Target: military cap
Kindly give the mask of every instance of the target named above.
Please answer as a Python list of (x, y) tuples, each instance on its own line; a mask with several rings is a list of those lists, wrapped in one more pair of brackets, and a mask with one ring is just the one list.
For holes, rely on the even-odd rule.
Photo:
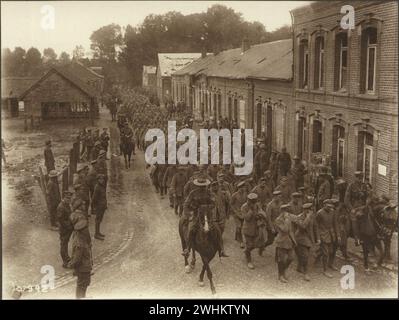
[(96, 146), (101, 145), (100, 141), (97, 140), (94, 145)]
[(289, 179), (285, 176), (282, 176), (280, 180), (280, 182), (286, 181)]
[(220, 171), (221, 172), (218, 172), (217, 176), (219, 177), (223, 177), (226, 175), (224, 173)]
[(246, 185), (245, 181), (242, 181), (238, 183), (237, 186), (239, 188), (247, 186)]
[(263, 173), (266, 175), (272, 174), (271, 173), (271, 171), (269, 170), (267, 170)]
[(198, 179), (194, 179), (194, 185), (199, 186), (208, 186), (210, 184), (210, 180), (209, 179), (197, 178)]
[(92, 165), (97, 163), (97, 159), (95, 159), (90, 162)]
[(217, 181), (213, 181), (211, 184), (211, 187), (218, 186), (218, 182)]
[(323, 201), (323, 205), (330, 204), (332, 204), (331, 199), (326, 199)]
[(87, 164), (79, 163), (77, 167), (77, 172), (79, 172), (87, 168), (88, 167)]
[(258, 195), (255, 193), (249, 193), (247, 197), (249, 201), (250, 200), (256, 200), (258, 199)]
[(45, 143), (45, 145), (51, 145), (51, 140), (47, 140)]
[(301, 193), (297, 192), (292, 193), (292, 196), (295, 197), (301, 197), (302, 196)]
[(300, 187), (299, 186), (298, 191), (305, 191), (305, 187)]
[(340, 185), (345, 184), (345, 180), (344, 180), (340, 178), (341, 179), (336, 180), (336, 185)]
[(355, 173), (355, 176), (362, 176), (363, 174), (363, 172), (361, 171), (355, 171), (354, 175)]
[(264, 149), (265, 147), (266, 149), (266, 145), (263, 143), (261, 143), (260, 146), (260, 148)]
[(277, 195), (281, 195), (281, 191), (277, 190), (273, 192), (273, 195), (276, 196)]
[(397, 206), (397, 204), (393, 201), (389, 201), (388, 205), (385, 207), (391, 209), (395, 209)]
[(105, 150), (101, 150), (99, 153), (99, 156), (97, 157), (101, 157), (105, 155), (106, 153), (106, 151)]
[(73, 192), (68, 190), (67, 190), (63, 192), (63, 196), (65, 197), (69, 197), (73, 195)]
[(284, 204), (280, 206), (281, 211), (282, 210), (286, 210), (291, 208), (292, 207), (288, 204)]
[(83, 185), (81, 183), (77, 183), (73, 185), (73, 188), (76, 190), (82, 187)]
[(339, 202), (339, 200), (334, 198), (332, 198), (331, 200), (330, 198), (330, 203), (334, 205), (338, 204)]
[(51, 170), (48, 175), (50, 177), (57, 177), (58, 176), (58, 172), (55, 170)]
[(312, 207), (314, 205), (310, 202), (308, 203), (306, 203), (302, 205), (303, 209), (308, 209)]
[(295, 160), (299, 160), (300, 159), (298, 155), (296, 155), (292, 158)]
[(97, 176), (97, 180), (101, 179), (105, 179), (105, 175), (103, 174), (98, 174)]
[(261, 177), (260, 180), (262, 182), (266, 182), (266, 178), (265, 177)]

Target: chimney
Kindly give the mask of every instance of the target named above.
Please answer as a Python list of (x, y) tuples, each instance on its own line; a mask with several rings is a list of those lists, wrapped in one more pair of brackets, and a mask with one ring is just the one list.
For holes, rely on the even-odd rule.
[(249, 49), (250, 49), (250, 44), (248, 38), (244, 38), (242, 41), (242, 46), (241, 50), (242, 49), (241, 53), (243, 53)]

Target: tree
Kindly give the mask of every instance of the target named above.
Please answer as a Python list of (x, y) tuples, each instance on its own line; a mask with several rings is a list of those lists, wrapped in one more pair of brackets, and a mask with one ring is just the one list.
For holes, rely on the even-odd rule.
[(26, 55), (24, 65), (24, 74), (27, 75), (38, 75), (42, 70), (42, 59), (40, 51), (36, 48), (32, 47), (26, 52)]
[(93, 57), (105, 63), (112, 63), (116, 62), (117, 54), (117, 50), (122, 44), (122, 40), (121, 27), (116, 24), (110, 24), (99, 29), (93, 32), (90, 38), (91, 42), (91, 48), (93, 51)]
[(66, 64), (70, 62), (70, 55), (67, 53), (63, 51), (63, 53), (62, 51), (59, 57), (59, 62), (62, 64)]
[(53, 64), (55, 63), (57, 58), (57, 54), (55, 53), (54, 49), (50, 48), (47, 48), (43, 50), (43, 63), (46, 64)]
[(75, 59), (79, 61), (83, 59), (85, 57), (85, 53), (84, 49), (82, 45), (77, 45), (73, 51), (73, 59)]

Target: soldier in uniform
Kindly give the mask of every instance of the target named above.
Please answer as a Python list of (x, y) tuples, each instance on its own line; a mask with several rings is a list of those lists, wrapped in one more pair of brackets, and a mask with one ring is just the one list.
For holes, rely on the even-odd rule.
[(49, 180), (47, 186), (47, 194), (49, 209), (50, 216), (51, 230), (56, 231), (58, 230), (57, 219), (57, 208), (61, 200), (61, 199), (57, 177), (58, 177), (58, 172), (54, 170), (51, 170), (48, 176), (49, 176)]
[(256, 180), (259, 180), (263, 174), (267, 169), (269, 166), (269, 160), (268, 155), (266, 151), (266, 145), (263, 143), (260, 144), (260, 149), (256, 154), (254, 160), (254, 164), (255, 174)]
[(280, 154), (279, 154), (277, 158), (277, 162), (279, 177), (286, 176), (291, 167), (291, 158), (289, 153), (287, 152), (286, 147), (283, 147)]
[(252, 262), (251, 251), (255, 248), (260, 246), (256, 242), (259, 235), (259, 227), (258, 229), (259, 220), (266, 220), (266, 215), (259, 205), (258, 200), (258, 195), (254, 193), (249, 193), (247, 197), (247, 201), (242, 205), (241, 209), (242, 215), (244, 220), (242, 230), (245, 240), (245, 249), (244, 251), (247, 263), (248, 269), (254, 269), (254, 266)]
[[(210, 180), (201, 178), (194, 179), (194, 184), (197, 188), (191, 191), (184, 203), (183, 212), (184, 218), (189, 221), (188, 232), (188, 238), (187, 247), (183, 253), (186, 257), (191, 250), (194, 239), (195, 233), (198, 227), (199, 223), (199, 218), (198, 211), (202, 205), (216, 207), (212, 197), (210, 193), (206, 187), (210, 185)], [(219, 237), (219, 256), (222, 257), (228, 257), (223, 251), (223, 244), (222, 237)]]
[(103, 150), (101, 150), (99, 155), (97, 159), (96, 169), (98, 174), (103, 174), (105, 177), (105, 187), (107, 187), (108, 175), (108, 169), (106, 161), (106, 152)]
[(74, 210), (71, 216), (71, 219), (74, 229), (72, 237), (72, 252), (71, 259), (68, 264), (68, 267), (74, 269), (74, 273), (77, 277), (76, 298), (81, 299), (86, 297), (87, 288), (90, 284), (91, 280), (91, 274), (93, 262), (92, 259), (91, 238), (88, 226), (88, 222), (87, 218), (82, 210), (84, 207), (84, 203), (80, 201), (75, 203)]
[(334, 247), (341, 241), (338, 228), (337, 217), (335, 211), (335, 207), (330, 198), (323, 201), (323, 207), (316, 214), (315, 221), (316, 221), (320, 239), (320, 247), (323, 266), (323, 273), (327, 278), (332, 278), (332, 275), (326, 270), (329, 268), (335, 271), (338, 269), (333, 265), (335, 256)]
[[(89, 171), (87, 164), (80, 164), (79, 162), (77, 169), (77, 173), (74, 175), (73, 186), (77, 194), (79, 195), (80, 199), (84, 201), (86, 213), (88, 216), (88, 210), (90, 202), (90, 191), (88, 182), (87, 175)], [(79, 186), (78, 188), (75, 186)], [(76, 190), (79, 189), (78, 191)]]
[(177, 166), (177, 171), (173, 177), (171, 182), (170, 189), (170, 193), (173, 197), (174, 208), (175, 214), (181, 216), (183, 212), (184, 196), (184, 188), (187, 182), (187, 176), (184, 168), (182, 164)]
[(103, 128), (103, 131), (100, 136), (100, 140), (102, 149), (106, 151), (106, 152), (108, 151), (109, 143), (110, 138), (107, 131), (107, 128)]
[(96, 141), (94, 144), (94, 148), (92, 149), (92, 153), (90, 159), (97, 159), (99, 154), (101, 150), (103, 150), (102, 146), (100, 141)]
[(308, 274), (308, 263), (310, 254), (310, 250), (312, 246), (316, 244), (315, 235), (318, 239), (318, 233), (317, 224), (314, 223), (314, 217), (315, 215), (312, 209), (313, 203), (306, 203), (302, 205), (303, 212), (297, 216), (299, 218), (292, 220), (296, 228), (295, 235), (295, 239), (297, 243), (295, 250), (298, 260), (297, 271), (304, 274), (304, 281), (310, 281)]
[(275, 226), (274, 224), (276, 219), (280, 214), (280, 208), (282, 203), (281, 198), (281, 191), (277, 190), (273, 192), (273, 197), (272, 199), (266, 207), (266, 212), (267, 218), (270, 223), (267, 226), (268, 237), (264, 247), (266, 247), (272, 244), (274, 241), (276, 235), (276, 231)]
[(266, 170), (264, 173), (265, 180), (268, 187), (271, 191), (272, 193), (274, 190), (275, 186), (273, 178), (272, 173), (270, 170)]
[(272, 180), (273, 178), (274, 185), (277, 185), (278, 179), (278, 164), (277, 153), (274, 149), (271, 153), (271, 155), (269, 163), (269, 169), (272, 175)]
[(90, 204), (91, 210), (91, 214), (94, 214), (92, 206), (92, 200), (93, 196), (94, 188), (97, 182), (97, 171), (96, 167), (97, 159), (90, 161), (91, 166), (86, 177), (86, 182), (89, 188), (90, 201), (91, 205)]
[(288, 204), (290, 205), (290, 212), (295, 215), (299, 215), (302, 211), (303, 207), (301, 206), (303, 205), (301, 197), (302, 197), (300, 193), (298, 192), (293, 192), (291, 196), (291, 200)]
[(381, 218), (382, 230), (382, 238), (384, 245), (384, 259), (390, 261), (392, 260), (391, 255), (391, 244), (393, 232), (398, 231), (398, 219), (397, 204), (391, 200), (383, 209)]
[(105, 183), (105, 176), (102, 174), (97, 174), (97, 183), (94, 189), (92, 201), (92, 207), (94, 212), (96, 216), (95, 221), (95, 233), (94, 238), (100, 240), (104, 240), (105, 235), (101, 233), (100, 228), (101, 223), (106, 209), (107, 209), (107, 203)]
[(51, 147), (51, 141), (49, 140), (45, 142), (44, 156), (45, 166), (47, 170), (48, 173), (53, 170), (55, 170), (55, 162), (53, 153)]
[(307, 172), (307, 171), (300, 158), (296, 155), (293, 159), (294, 159), (294, 165), (293, 163), (292, 173), (294, 177), (295, 183), (295, 187), (297, 191), (299, 188), (304, 186), (304, 177)]
[[(226, 221), (229, 217), (229, 213), (230, 199), (228, 193), (220, 188), (217, 181), (211, 182), (211, 195), (215, 204), (214, 217), (214, 222), (219, 228), (221, 236), (223, 235)], [(226, 257), (224, 247), (222, 247), (222, 251)]]
[(345, 203), (346, 207), (350, 213), (350, 215), (352, 230), (356, 245), (359, 245), (359, 233), (357, 228), (356, 217), (356, 209), (360, 207), (365, 205), (368, 196), (367, 191), (367, 185), (362, 181), (363, 177), (363, 173), (360, 171), (355, 171), (355, 181), (349, 184), (346, 191), (345, 196)]
[(321, 181), (317, 192), (317, 210), (319, 210), (322, 206), (325, 200), (330, 199), (331, 195), (331, 191), (330, 187), (331, 187), (328, 177), (327, 173), (321, 172), (319, 178), (320, 176)]
[[(171, 208), (174, 208), (174, 198), (172, 192), (170, 191), (171, 185), (173, 178), (177, 171), (177, 166), (173, 164), (170, 165), (168, 165), (164, 175), (162, 183), (165, 189), (165, 192), (166, 194), (167, 192), (169, 196), (169, 204)], [(168, 192), (168, 188), (169, 190), (169, 194)]]
[(92, 151), (94, 147), (94, 142), (92, 133), (91, 129), (88, 129), (87, 132), (85, 140), (86, 146), (86, 159), (87, 161), (91, 161), (92, 160), (91, 155), (92, 157)]
[(246, 202), (247, 198), (247, 190), (246, 185), (244, 181), (242, 181), (237, 185), (238, 189), (239, 190), (232, 194), (231, 203), (231, 207), (236, 226), (235, 236), (235, 240), (239, 242), (241, 248), (244, 248), (244, 245), (242, 235), (243, 216), (241, 210), (242, 205)]
[(73, 231), (73, 226), (70, 219), (71, 213), (71, 208), (70, 204), (71, 202), (72, 192), (68, 191), (63, 191), (63, 197), (57, 208), (57, 217), (59, 226), (60, 242), (60, 253), (63, 263), (63, 267), (66, 268), (68, 267), (68, 262), (70, 261), (70, 257), (68, 253), (68, 245), (71, 235)]
[(266, 208), (267, 204), (271, 201), (272, 197), (272, 191), (266, 183), (266, 178), (262, 177), (261, 179), (260, 177), (260, 183), (252, 189), (251, 193), (255, 193), (258, 195), (258, 199), (260, 203), (262, 210), (266, 211)]
[(293, 231), (292, 223), (297, 217), (289, 213), (289, 204), (285, 204), (280, 207), (281, 212), (274, 222), (277, 234), (275, 241), (276, 245), (276, 261), (278, 268), (278, 278), (281, 282), (286, 283), (288, 282), (286, 272), (289, 266), (294, 259), (294, 249), (297, 245)]
[(274, 189), (281, 192), (281, 200), (283, 204), (285, 204), (289, 203), (291, 199), (291, 194), (295, 191), (291, 189), (291, 188), (286, 177), (282, 177), (281, 180), (280, 184)]

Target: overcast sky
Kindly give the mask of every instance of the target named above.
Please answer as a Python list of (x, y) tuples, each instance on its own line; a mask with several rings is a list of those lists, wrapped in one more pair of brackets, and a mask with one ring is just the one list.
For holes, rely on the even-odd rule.
[[(59, 54), (63, 51), (71, 54), (76, 45), (82, 45), (88, 53), (90, 50), (90, 35), (94, 30), (111, 23), (116, 23), (122, 26), (130, 24), (134, 26), (141, 23), (149, 13), (163, 14), (169, 11), (178, 11), (184, 14), (188, 14), (206, 11), (208, 7), (216, 3), (224, 4), (243, 14), (244, 19), (248, 21), (258, 21), (264, 24), (269, 32), (286, 24), (291, 24), (289, 10), (311, 2), (309, 1), (171, 1), (64, 1), (5, 2), (1, 1), (1, 48), (7, 47), (13, 50), (17, 45), (27, 50), (31, 46), (38, 48), (42, 52), (44, 48), (51, 47)], [(54, 29), (43, 29), (41, 25), (44, 15), (41, 11), (43, 5), (52, 5), (55, 10), (55, 24)]]

